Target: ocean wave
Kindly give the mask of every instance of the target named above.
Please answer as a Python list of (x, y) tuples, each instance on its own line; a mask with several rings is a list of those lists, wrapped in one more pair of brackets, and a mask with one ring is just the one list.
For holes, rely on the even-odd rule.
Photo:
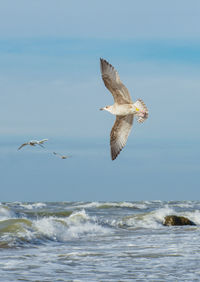
[(39, 219), (34, 221), (34, 225), (36, 230), (41, 234), (51, 239), (56, 241), (60, 241), (64, 242), (73, 238), (78, 238), (83, 235), (88, 236), (92, 236), (100, 234), (104, 234), (108, 232), (108, 230), (104, 227), (100, 225), (93, 219), (86, 214), (85, 210), (84, 210), (72, 213), (69, 217), (65, 218), (56, 218), (52, 217)]
[(0, 208), (0, 221), (1, 221), (11, 218), (15, 216), (15, 212), (10, 209), (9, 207), (1, 205)]
[[(0, 204), (0, 248), (20, 246), (26, 246), (30, 244), (42, 244), (50, 241), (61, 242), (65, 242), (78, 239), (85, 239), (93, 236), (97, 237), (118, 231), (123, 233), (122, 229), (131, 230), (135, 230), (141, 228), (154, 229), (167, 228), (162, 225), (166, 215), (173, 215), (184, 216), (193, 221), (195, 224), (200, 225), (200, 211), (195, 204), (196, 209), (191, 209), (177, 207), (175, 203), (171, 204), (166, 202), (161, 205), (155, 204), (154, 210), (151, 206), (153, 202), (142, 202), (138, 203), (132, 202), (102, 202), (80, 203), (75, 203), (58, 204), (50, 203), (40, 209), (38, 205), (34, 208), (26, 208), (27, 203), (24, 203), (25, 207), (20, 206), (22, 203)], [(113, 211), (108, 209), (113, 207)]]
[(154, 211), (148, 212), (147, 213), (135, 214), (125, 217), (121, 220), (118, 223), (119, 226), (123, 228), (123, 227), (134, 228), (154, 228), (152, 229), (160, 228), (164, 221), (165, 216), (172, 214), (176, 214), (175, 213), (174, 209), (170, 208), (167, 206), (162, 208), (161, 208)]
[(31, 240), (34, 238), (32, 230), (32, 223), (30, 220), (26, 219), (13, 218), (11, 219), (7, 219), (3, 221), (0, 222), (0, 248), (10, 248), (15, 247), (20, 245), (24, 245), (24, 243), (31, 243)]
[(67, 217), (69, 216), (74, 212), (70, 211), (63, 210), (59, 211), (50, 211), (46, 210), (38, 211), (34, 211), (30, 210), (32, 211), (26, 211), (25, 215), (32, 218), (33, 217)]
[(30, 210), (31, 209), (35, 209), (42, 208), (46, 207), (46, 203), (43, 203), (40, 202), (36, 203), (19, 203), (19, 207), (20, 205), (22, 207)]
[(151, 229), (161, 228), (161, 225), (162, 227), (166, 216), (171, 215), (182, 216), (186, 217), (192, 221), (197, 225), (200, 225), (200, 212), (199, 210), (189, 211), (177, 211), (173, 208), (166, 205), (165, 207), (149, 212), (145, 213), (135, 214), (128, 216), (124, 217), (122, 220), (118, 221), (114, 221), (111, 223), (115, 226), (118, 225), (119, 227), (126, 228), (153, 228)]
[(14, 219), (7, 219), (3, 221), (0, 222), (0, 234), (5, 233), (16, 233), (16, 232), (24, 230), (24, 226), (26, 225), (30, 227), (32, 224), (30, 220), (26, 219), (21, 219), (18, 218)]
[(191, 211), (181, 212), (179, 215), (186, 217), (192, 221), (197, 225), (200, 225), (200, 210), (195, 210)]
[(101, 209), (118, 208), (122, 208), (139, 209), (145, 209), (147, 208), (147, 204), (143, 203), (136, 203), (128, 202), (124, 201), (126, 202), (97, 202), (83, 203), (79, 204), (79, 207), (84, 208), (96, 208)]
[(193, 208), (195, 204), (193, 201), (187, 201), (185, 202), (169, 202), (169, 206), (170, 205), (174, 207), (187, 208)]
[(45, 217), (29, 220), (31, 219), (24, 218), (6, 219), (0, 223), (0, 236), (1, 242), (0, 247), (4, 248), (7, 246), (12, 247), (17, 245), (36, 244), (34, 243), (40, 244), (48, 240), (60, 242), (66, 242), (66, 241), (86, 236), (96, 236), (106, 234), (110, 231), (105, 227), (97, 223), (95, 218), (89, 216), (84, 210), (73, 213), (67, 217)]

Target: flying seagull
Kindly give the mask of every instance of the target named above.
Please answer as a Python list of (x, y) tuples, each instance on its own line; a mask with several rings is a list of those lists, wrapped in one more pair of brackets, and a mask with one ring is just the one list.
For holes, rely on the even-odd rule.
[(62, 155), (58, 153), (54, 152), (53, 153), (53, 154), (58, 156), (62, 159), (66, 159), (70, 157), (72, 156), (70, 156)]
[(36, 140), (31, 140), (27, 142), (22, 144), (18, 149), (19, 150), (23, 147), (27, 145), (34, 146), (38, 145), (44, 148), (44, 146), (42, 144), (46, 141), (48, 141), (48, 139), (43, 139), (38, 141)]
[(123, 148), (126, 144), (129, 135), (132, 127), (134, 116), (136, 116), (139, 123), (144, 122), (148, 117), (148, 110), (146, 106), (143, 101), (139, 98), (134, 104), (129, 93), (128, 89), (123, 85), (117, 72), (114, 67), (105, 60), (100, 57), (100, 65), (102, 77), (104, 83), (107, 88), (111, 93), (114, 99), (114, 104), (110, 106), (105, 106), (99, 110), (105, 110), (116, 116), (116, 119), (111, 131), (110, 135), (110, 139), (111, 155), (112, 160), (115, 160), (118, 155)]

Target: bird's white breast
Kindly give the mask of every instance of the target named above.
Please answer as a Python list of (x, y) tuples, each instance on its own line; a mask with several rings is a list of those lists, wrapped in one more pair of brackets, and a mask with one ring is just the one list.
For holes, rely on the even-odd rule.
[(130, 114), (134, 114), (135, 112), (135, 106), (133, 104), (129, 104), (117, 105), (115, 104), (112, 109), (112, 114), (117, 115), (122, 115), (122, 116)]

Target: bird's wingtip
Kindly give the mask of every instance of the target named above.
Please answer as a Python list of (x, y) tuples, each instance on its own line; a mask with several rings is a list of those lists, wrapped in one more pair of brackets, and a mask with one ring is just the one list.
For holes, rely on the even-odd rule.
[(106, 62), (106, 63), (108, 62), (104, 59), (100, 57), (100, 62), (102, 63)]

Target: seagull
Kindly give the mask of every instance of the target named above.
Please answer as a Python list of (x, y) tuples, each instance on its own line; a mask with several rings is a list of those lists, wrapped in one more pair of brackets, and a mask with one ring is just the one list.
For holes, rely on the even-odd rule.
[(22, 144), (18, 149), (19, 150), (23, 147), (27, 145), (34, 146), (38, 145), (44, 148), (44, 146), (42, 144), (46, 141), (48, 141), (48, 139), (43, 139), (38, 141), (36, 140), (31, 140), (27, 142)]
[(53, 154), (58, 156), (62, 159), (66, 159), (70, 157), (72, 156), (70, 156), (62, 155), (58, 153), (54, 152), (53, 153)]
[(114, 99), (114, 104), (110, 106), (105, 106), (99, 110), (105, 110), (116, 116), (116, 119), (111, 131), (110, 136), (110, 140), (111, 156), (112, 160), (116, 159), (120, 152), (125, 146), (133, 124), (134, 116), (136, 116), (138, 122), (141, 123), (145, 121), (148, 117), (148, 110), (146, 106), (143, 101), (139, 98), (134, 104), (128, 90), (124, 84), (122, 83), (118, 74), (114, 67), (105, 60), (100, 57), (100, 66), (102, 78), (104, 83), (107, 88), (111, 93)]

